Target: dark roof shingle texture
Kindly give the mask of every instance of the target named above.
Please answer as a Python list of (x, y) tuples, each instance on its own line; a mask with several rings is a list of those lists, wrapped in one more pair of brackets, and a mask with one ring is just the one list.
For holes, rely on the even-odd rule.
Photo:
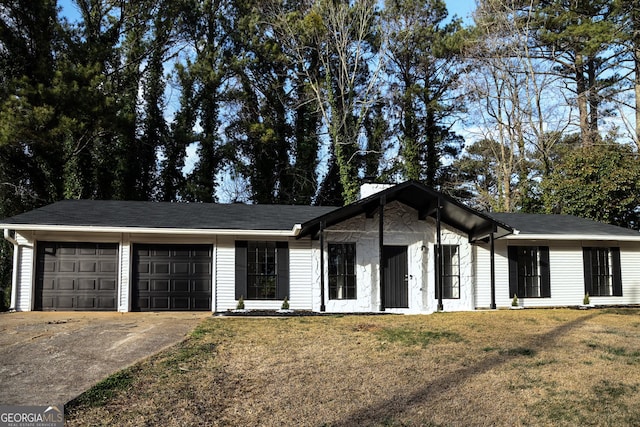
[(486, 213), (490, 216), (501, 222), (507, 224), (518, 231), (523, 235), (568, 235), (605, 236), (613, 237), (618, 236), (627, 236), (640, 237), (640, 233), (638, 231), (603, 223), (588, 219), (567, 215), (535, 214), (509, 213)]
[(183, 203), (124, 201), (65, 200), (0, 221), (5, 224), (78, 226), (97, 227), (119, 227), (185, 229), (279, 230), (291, 230), (295, 225), (324, 214), (337, 208), (331, 207), (280, 205), (212, 204), (196, 203)]

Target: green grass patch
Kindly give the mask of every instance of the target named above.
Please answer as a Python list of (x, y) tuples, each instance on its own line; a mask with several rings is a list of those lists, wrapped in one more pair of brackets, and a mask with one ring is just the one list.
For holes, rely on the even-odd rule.
[(434, 342), (439, 341), (460, 342), (464, 340), (461, 335), (457, 333), (448, 331), (423, 331), (404, 327), (399, 327), (397, 328), (384, 328), (377, 332), (378, 338), (382, 341), (410, 346), (420, 346), (424, 348)]
[(65, 409), (81, 405), (91, 407), (99, 407), (104, 405), (116, 396), (120, 392), (129, 389), (135, 380), (135, 375), (134, 368), (129, 368), (116, 373), (106, 378), (67, 404)]

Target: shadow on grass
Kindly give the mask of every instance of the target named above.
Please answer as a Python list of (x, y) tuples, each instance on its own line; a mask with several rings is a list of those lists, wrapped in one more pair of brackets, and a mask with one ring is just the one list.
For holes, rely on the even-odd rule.
[[(401, 402), (396, 398), (383, 401), (362, 408), (354, 412), (344, 419), (331, 423), (331, 427), (361, 425), (374, 425), (384, 420), (388, 420), (400, 417), (403, 413), (424, 402), (431, 401), (438, 398), (439, 394), (463, 383), (477, 375), (483, 374), (510, 361), (519, 356), (528, 355), (518, 351), (501, 352), (478, 363), (450, 373), (435, 379), (416, 391), (410, 394)], [(523, 348), (531, 349), (535, 352), (550, 346), (558, 339), (573, 329), (587, 321), (599, 315), (599, 313), (592, 313), (561, 325), (548, 332), (538, 335), (527, 343)]]

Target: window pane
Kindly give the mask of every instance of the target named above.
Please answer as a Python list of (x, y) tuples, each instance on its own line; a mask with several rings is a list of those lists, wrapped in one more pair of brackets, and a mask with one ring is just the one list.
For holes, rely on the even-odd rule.
[(277, 250), (275, 242), (248, 242), (247, 258), (247, 271), (248, 299), (277, 299)]
[(610, 250), (607, 248), (592, 248), (591, 253), (591, 268), (592, 292), (592, 296), (613, 296), (613, 286)]
[(443, 245), (442, 249), (443, 257), (443, 270), (442, 274), (443, 286), (443, 298), (448, 299), (456, 299), (460, 297), (459, 286), (460, 282), (459, 259), (459, 246), (455, 245)]
[(356, 299), (356, 293), (355, 258), (355, 244), (351, 243), (346, 243), (342, 244), (328, 244), (329, 266), (328, 272), (329, 276), (329, 299)]
[(517, 256), (518, 286), (518, 296), (532, 298), (541, 297), (541, 293), (539, 267), (539, 254), (538, 247), (518, 247)]

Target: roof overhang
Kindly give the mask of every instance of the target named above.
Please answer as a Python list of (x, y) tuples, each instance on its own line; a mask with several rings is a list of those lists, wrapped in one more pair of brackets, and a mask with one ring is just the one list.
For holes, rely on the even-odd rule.
[(221, 235), (254, 236), (295, 237), (299, 231), (299, 225), (294, 226), (291, 230), (256, 230), (234, 229), (205, 229), (161, 228), (129, 227), (66, 226), (60, 225), (7, 224), (4, 224), (0, 223), (0, 229), (20, 231), (70, 232), (83, 233), (119, 233), (142, 234), (186, 235)]
[(640, 242), (640, 232), (638, 236), (608, 235), (596, 235), (574, 234), (513, 234), (505, 237), (508, 240), (538, 240), (561, 241), (617, 241)]
[(441, 221), (446, 224), (466, 233), (471, 242), (485, 239), (491, 234), (498, 238), (508, 235), (514, 232), (512, 228), (482, 213), (470, 208), (450, 197), (434, 190), (416, 181), (407, 181), (374, 194), (302, 224), (298, 237), (309, 236), (317, 236), (322, 223), (326, 228), (359, 215), (364, 214), (371, 218), (381, 205), (396, 201), (415, 209), (420, 220), (424, 220), (428, 217), (436, 218), (439, 204)]

